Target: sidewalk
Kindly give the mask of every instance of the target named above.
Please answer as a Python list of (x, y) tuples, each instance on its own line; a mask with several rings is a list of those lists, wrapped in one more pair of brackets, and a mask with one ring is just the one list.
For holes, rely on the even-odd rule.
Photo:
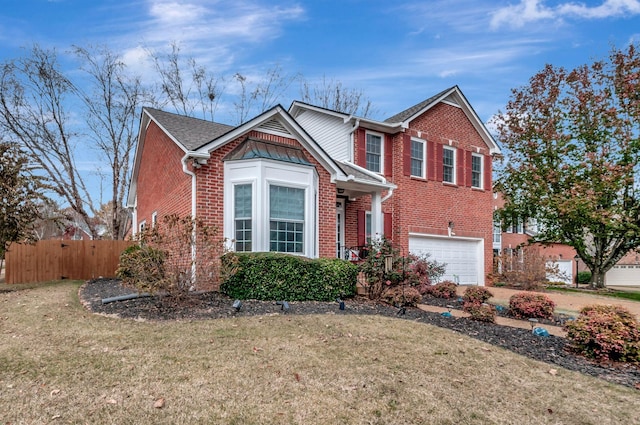
[[(528, 321), (512, 319), (496, 316), (496, 323), (504, 326), (508, 326), (531, 330), (532, 328), (531, 323)], [(566, 337), (566, 332), (560, 327), (543, 324), (538, 325), (539, 326), (544, 328), (552, 335), (560, 337)], [(448, 309), (430, 305), (420, 304), (419, 303), (418, 308), (424, 311), (439, 313), (442, 313), (449, 310)], [(451, 309), (452, 316), (457, 317), (469, 317), (469, 314), (459, 309)]]

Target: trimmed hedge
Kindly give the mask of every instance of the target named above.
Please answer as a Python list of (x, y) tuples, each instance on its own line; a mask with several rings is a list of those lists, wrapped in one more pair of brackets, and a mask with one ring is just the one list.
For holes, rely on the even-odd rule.
[(220, 288), (221, 292), (233, 298), (241, 299), (304, 301), (333, 301), (337, 298), (347, 298), (355, 295), (358, 271), (358, 267), (350, 262), (338, 259), (310, 259), (303, 257), (279, 253), (227, 253), (222, 258), (222, 266), (226, 276)]

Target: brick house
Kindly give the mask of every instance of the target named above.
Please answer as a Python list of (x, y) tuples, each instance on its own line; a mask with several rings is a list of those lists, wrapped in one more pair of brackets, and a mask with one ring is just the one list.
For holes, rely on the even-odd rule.
[[(532, 246), (535, 250), (549, 265), (558, 270), (558, 275), (547, 274), (547, 278), (551, 281), (560, 281), (568, 284), (574, 283), (577, 271), (587, 270), (586, 265), (580, 261), (576, 263), (576, 251), (568, 245), (557, 243), (529, 245), (529, 241), (536, 234), (536, 226), (521, 220), (503, 229), (500, 222), (494, 222), (493, 241), (494, 256), (505, 256), (510, 258), (514, 261), (524, 262), (524, 253), (521, 247)], [(493, 211), (503, 208), (504, 202), (500, 193), (494, 191), (493, 198)]]
[(404, 252), (429, 252), (435, 259), (448, 263), (446, 278), (465, 284), (484, 284), (485, 275), (492, 268), (492, 157), (501, 151), (460, 90), (456, 85), (384, 121), (361, 118), (295, 101), (287, 111), (278, 105), (236, 128), (147, 108), (143, 111), (128, 203), (133, 209), (133, 229), (153, 224), (157, 217), (171, 213), (194, 215), (222, 229), (235, 251), (280, 251), (313, 257), (338, 257), (354, 259), (363, 254), (362, 248), (370, 238), (384, 235)]
[[(538, 253), (559, 269), (561, 276), (548, 276), (548, 280), (563, 281), (568, 284), (574, 284), (578, 272), (589, 270), (585, 263), (577, 257), (576, 251), (570, 246), (560, 243), (550, 243), (548, 244), (533, 244)], [(531, 237), (535, 235), (536, 230), (535, 225), (529, 225), (523, 221), (503, 229), (500, 223), (494, 222), (493, 247), (494, 255), (508, 255), (517, 257), (521, 255), (520, 247), (528, 245)], [(640, 253), (631, 250), (613, 267), (605, 275), (606, 284), (610, 286), (640, 286)], [(494, 192), (493, 209), (497, 210), (503, 207), (504, 203), (500, 193)]]

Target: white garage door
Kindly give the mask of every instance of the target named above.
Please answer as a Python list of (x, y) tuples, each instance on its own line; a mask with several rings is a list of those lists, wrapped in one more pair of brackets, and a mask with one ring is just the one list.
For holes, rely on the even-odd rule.
[(640, 265), (616, 265), (606, 273), (606, 284), (612, 286), (640, 286)]
[(472, 240), (449, 238), (442, 238), (412, 235), (409, 239), (409, 250), (413, 253), (417, 254), (426, 253), (430, 253), (430, 258), (446, 263), (446, 272), (442, 280), (450, 280), (465, 285), (484, 285), (484, 267), (483, 254), (484, 240)]
[(547, 268), (553, 272), (548, 272), (546, 278), (551, 282), (562, 282), (566, 284), (570, 284), (574, 282), (573, 271), (573, 260), (558, 260), (555, 262), (551, 262), (547, 263)]

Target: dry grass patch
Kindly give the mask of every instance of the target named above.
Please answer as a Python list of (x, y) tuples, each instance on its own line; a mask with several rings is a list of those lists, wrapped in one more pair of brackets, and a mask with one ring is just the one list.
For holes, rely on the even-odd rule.
[[(81, 307), (77, 298), (78, 283), (65, 283), (0, 294), (0, 408), (3, 423), (54, 423), (255, 424), (461, 424), (636, 424), (639, 392), (562, 369), (551, 375), (552, 366), (531, 360), (449, 331), (410, 321), (370, 316), (272, 316), (188, 322), (148, 323), (92, 315)], [(165, 399), (164, 408), (153, 407), (158, 399)]]

